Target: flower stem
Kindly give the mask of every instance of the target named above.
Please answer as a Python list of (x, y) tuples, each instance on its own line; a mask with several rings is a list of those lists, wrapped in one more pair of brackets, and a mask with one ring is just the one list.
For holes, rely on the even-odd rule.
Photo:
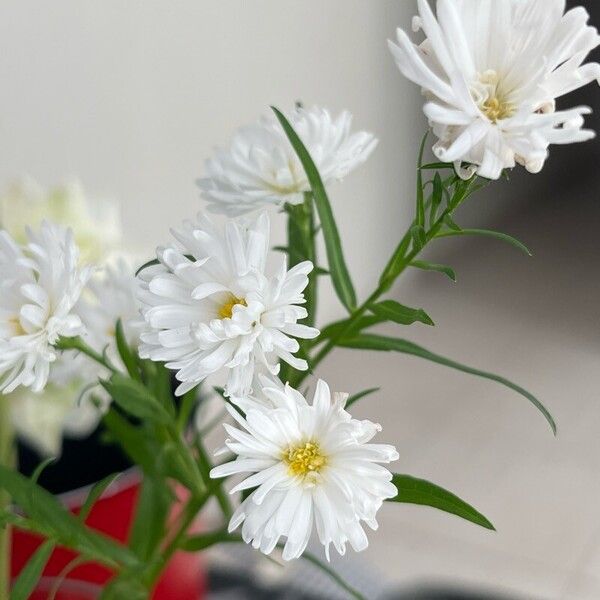
[[(12, 427), (10, 411), (10, 402), (8, 397), (0, 395), (0, 464), (11, 468), (15, 466), (15, 458), (14, 435)], [(10, 594), (9, 590), (11, 574), (11, 528), (8, 524), (0, 529), (0, 600), (9, 600)], [(4, 491), (0, 491), (0, 513), (9, 508), (10, 502), (10, 496)]]
[(113, 366), (105, 355), (97, 352), (90, 347), (81, 337), (74, 337), (68, 338), (62, 337), (55, 345), (56, 348), (60, 350), (73, 350), (81, 352), (99, 364), (103, 366), (112, 373), (115, 373), (119, 371)]
[[(460, 191), (456, 191), (452, 200), (436, 221), (432, 224), (425, 234), (424, 244), (420, 247), (410, 243), (412, 229), (417, 224), (418, 218), (415, 219), (399, 243), (388, 263), (378, 286), (372, 294), (350, 315), (345, 324), (337, 333), (333, 335), (309, 363), (312, 371), (318, 366), (331, 351), (355, 326), (370, 306), (389, 290), (397, 279), (410, 265), (430, 242), (435, 239), (445, 222), (470, 194), (472, 180), (459, 187)], [(296, 388), (303, 382), (311, 371), (299, 372), (292, 383)]]

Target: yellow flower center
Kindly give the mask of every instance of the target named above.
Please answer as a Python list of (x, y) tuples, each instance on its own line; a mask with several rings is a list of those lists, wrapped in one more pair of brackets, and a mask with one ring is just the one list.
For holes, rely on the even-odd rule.
[(245, 299), (239, 298), (232, 294), (229, 294), (229, 296), (225, 302), (221, 306), (218, 311), (218, 314), (221, 319), (231, 319), (233, 312), (233, 308), (238, 305), (246, 307), (247, 305)]
[(24, 329), (22, 325), (18, 316), (14, 316), (8, 320), (8, 325), (13, 329), (12, 336), (18, 336), (25, 335), (28, 333)]
[(306, 476), (314, 473), (318, 473), (326, 464), (326, 458), (322, 453), (318, 444), (314, 442), (306, 442), (295, 446), (291, 446), (284, 452), (283, 461), (287, 464), (290, 475), (297, 476)]
[(484, 114), (494, 123), (501, 120), (511, 117), (515, 113), (515, 108), (511, 103), (502, 100), (497, 97), (490, 97), (482, 104), (481, 109)]

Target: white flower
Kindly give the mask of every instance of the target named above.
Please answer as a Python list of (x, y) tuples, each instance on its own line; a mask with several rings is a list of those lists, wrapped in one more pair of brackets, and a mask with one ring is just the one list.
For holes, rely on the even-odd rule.
[(35, 392), (41, 391), (47, 383), (51, 363), (56, 360), (58, 352), (53, 346), (61, 336), (70, 337), (78, 335), (83, 332), (82, 320), (75, 314), (73, 309), (93, 271), (91, 267), (78, 268), (79, 252), (73, 240), (72, 231), (44, 222), (38, 232), (27, 230), (28, 243), (20, 248), (6, 231), (0, 231), (0, 392), (8, 393), (20, 386), (30, 387)]
[(586, 107), (556, 111), (556, 99), (600, 77), (600, 65), (595, 63), (583, 64), (589, 52), (600, 43), (597, 30), (587, 25), (588, 14), (581, 6), (564, 13), (565, 0), (437, 0), (437, 19), (426, 0), (418, 0), (419, 16), (414, 19), (414, 30), (424, 30), (427, 39), (419, 46), (413, 44), (404, 31), (398, 30), (398, 46), (390, 42), (391, 50), (402, 73), (409, 79), (421, 86), (427, 99), (424, 110), (438, 139), (433, 152), (443, 162), (468, 162), (474, 165), (468, 176), (475, 171), (484, 178), (497, 179), (505, 168), (513, 168), (517, 162), (532, 172), (539, 172), (547, 159), (549, 144), (564, 144), (588, 140), (595, 135), (592, 131), (582, 129), (584, 115), (591, 111)]
[[(235, 135), (228, 149), (217, 150), (216, 155), (205, 163), (207, 177), (197, 181), (203, 197), (210, 202), (208, 209), (213, 212), (235, 215), (243, 214), (265, 205), (300, 204), (303, 200), (303, 193), (311, 190), (303, 167), (276, 117), (264, 117), (256, 124), (240, 128)], [(372, 134), (366, 132), (350, 133), (352, 118), (349, 112), (342, 112), (335, 120), (327, 110), (315, 107), (311, 109), (297, 108), (286, 115), (291, 124), (302, 140), (319, 170), (325, 185), (343, 178), (365, 161), (378, 143)]]
[(307, 369), (306, 362), (293, 356), (299, 349), (297, 338), (314, 338), (319, 330), (296, 323), (307, 316), (307, 310), (299, 305), (305, 302), (303, 292), (313, 265), (309, 262), (301, 263), (288, 271), (284, 260), (274, 276), (266, 276), (265, 266), (269, 248), (269, 217), (264, 213), (248, 224), (229, 220), (223, 234), (205, 215), (201, 215), (197, 224), (186, 222), (182, 230), (172, 232), (180, 246), (159, 249), (158, 256), (161, 264), (144, 270), (140, 276), (143, 281), (140, 299), (143, 305), (142, 311), (150, 330), (141, 334), (140, 356), (157, 361), (165, 361), (168, 368), (177, 370), (177, 378), (181, 383), (176, 393), (182, 394), (194, 387), (208, 376), (224, 368), (228, 369), (227, 393), (234, 398), (249, 393), (256, 366), (266, 368), (272, 373), (277, 374), (279, 358), (299, 369)]
[(399, 458), (394, 446), (368, 443), (381, 428), (372, 422), (355, 420), (343, 409), (347, 395), (337, 394), (332, 398), (326, 382), (318, 381), (312, 405), (308, 404), (303, 396), (288, 385), (282, 390), (276, 387), (263, 389), (263, 394), (271, 401), (271, 408), (260, 401), (248, 409), (245, 419), (231, 407), (230, 412), (243, 429), (224, 424), (229, 436), (224, 451), (236, 453), (236, 459), (213, 469), (210, 477), (219, 478), (241, 473), (251, 474), (231, 492), (256, 488), (234, 513), (228, 528), (231, 532), (243, 523), (242, 534), (244, 540), (268, 555), (282, 539), (286, 538), (283, 554), (285, 560), (296, 558), (303, 553), (314, 526), (328, 557), (330, 543), (343, 555), (348, 541), (356, 552), (365, 549), (369, 544), (361, 522), (377, 529), (376, 515), (384, 500), (398, 494), (390, 472), (378, 463), (388, 463)]
[[(108, 373), (106, 369), (82, 354), (72, 350), (60, 353), (51, 367), (47, 387), (40, 393), (32, 393), (29, 389), (21, 388), (10, 394), (12, 420), (16, 431), (22, 440), (46, 457), (60, 455), (63, 436), (82, 438), (90, 434), (97, 426), (102, 415), (109, 406), (110, 398), (101, 387), (92, 385), (101, 377), (106, 377)], [(137, 347), (142, 323), (135, 292), (137, 283), (133, 270), (125, 259), (121, 259), (113, 266), (106, 266), (89, 282), (73, 312), (79, 316), (85, 328), (84, 341), (98, 353), (105, 353), (114, 364), (123, 368), (116, 346), (115, 325), (117, 320), (121, 318), (126, 339), (131, 346)]]
[(19, 244), (26, 243), (25, 231), (27, 227), (37, 228), (46, 220), (72, 229), (83, 262), (98, 262), (115, 249), (121, 240), (120, 220), (117, 205), (111, 201), (88, 200), (81, 185), (77, 182), (71, 182), (46, 190), (31, 178), (26, 178), (12, 184), (0, 198), (0, 227), (8, 232)]

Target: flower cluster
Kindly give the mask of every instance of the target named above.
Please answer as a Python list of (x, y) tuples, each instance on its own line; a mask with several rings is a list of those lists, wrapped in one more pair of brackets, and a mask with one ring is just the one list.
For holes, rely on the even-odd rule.
[(41, 391), (48, 381), (50, 366), (56, 359), (58, 354), (54, 346), (61, 336), (72, 337), (83, 333), (83, 325), (80, 317), (75, 313), (74, 308), (94, 270), (90, 267), (79, 267), (79, 253), (71, 231), (45, 222), (37, 232), (27, 231), (28, 242), (23, 246), (19, 246), (6, 231), (0, 231), (0, 391), (8, 393), (20, 386), (29, 387), (35, 392)]

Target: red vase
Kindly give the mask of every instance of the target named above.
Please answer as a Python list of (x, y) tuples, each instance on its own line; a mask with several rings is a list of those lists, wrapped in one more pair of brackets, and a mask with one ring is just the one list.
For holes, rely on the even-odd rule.
[[(120, 542), (126, 542), (132, 524), (140, 486), (140, 478), (137, 470), (131, 470), (116, 480), (94, 505), (86, 521), (89, 527), (103, 533)], [(164, 572), (153, 593), (152, 600), (202, 600), (205, 595), (205, 578), (198, 555), (180, 552), (174, 555)], [(104, 586), (115, 574), (106, 567), (92, 562), (77, 567), (68, 573), (64, 588), (61, 588), (60, 600), (86, 600), (95, 586)], [(13, 531), (11, 570), (12, 576), (16, 577), (42, 542), (44, 538), (17, 529)], [(66, 548), (58, 547), (53, 553), (44, 570), (41, 585), (45, 585), (51, 578), (59, 576), (65, 568), (78, 554)], [(74, 514), (78, 512), (89, 492), (89, 487), (59, 496), (59, 498)], [(42, 587), (31, 597), (37, 600), (44, 598)], [(77, 586), (78, 581), (82, 584), (92, 584), (91, 587)]]

